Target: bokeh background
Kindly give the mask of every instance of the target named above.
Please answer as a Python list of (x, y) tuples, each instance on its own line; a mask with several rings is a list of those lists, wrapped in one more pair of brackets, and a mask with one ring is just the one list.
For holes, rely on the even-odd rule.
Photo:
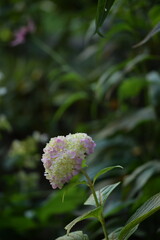
[[(122, 165), (125, 169), (112, 171), (107, 175), (102, 176), (97, 185), (101, 186), (119, 181), (123, 182), (108, 199), (105, 210), (109, 232), (124, 224), (132, 213), (149, 198), (160, 190), (160, 88), (160, 37), (159, 33), (154, 34), (142, 45), (136, 48), (132, 47), (141, 41), (160, 21), (160, 1), (156, 0), (122, 0), (116, 1), (101, 29), (102, 37), (94, 33), (97, 4), (97, 0), (34, 0), (1, 0), (0, 5), (0, 183), (0, 240), (27, 240), (32, 239), (37, 240), (52, 239), (65, 234), (64, 226), (88, 208), (82, 204), (87, 199), (89, 192), (84, 186), (69, 188), (67, 184), (63, 190), (52, 190), (44, 175), (44, 171), (41, 161), (41, 157), (44, 146), (51, 137), (79, 132), (84, 132), (93, 137), (97, 145), (95, 152), (88, 160), (88, 172), (91, 177), (101, 168), (114, 165)], [(139, 229), (131, 239), (138, 240), (156, 240), (160, 239), (160, 217), (158, 212), (140, 225)], [(102, 239), (101, 226), (94, 220), (87, 220), (75, 225), (74, 230), (82, 229), (93, 240)], [(65, 191), (65, 198), (63, 203), (62, 199)]]

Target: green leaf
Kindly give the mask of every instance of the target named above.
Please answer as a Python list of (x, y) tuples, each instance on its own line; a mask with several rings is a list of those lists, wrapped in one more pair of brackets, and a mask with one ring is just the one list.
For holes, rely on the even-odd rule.
[[(117, 228), (117, 229), (110, 233), (108, 237), (109, 237), (109, 240), (118, 240), (118, 236), (122, 228)], [(104, 238), (103, 240), (105, 240)]]
[(110, 10), (115, 0), (98, 0), (98, 3), (96, 17), (96, 33), (98, 33), (101, 37), (102, 35), (99, 31), (99, 29), (102, 25), (105, 19), (109, 13)]
[[(3, 229), (13, 229), (18, 233), (23, 233), (27, 232), (26, 233), (32, 229), (35, 229), (37, 226), (36, 222), (33, 219), (22, 216), (13, 216), (10, 214), (7, 216), (6, 217), (4, 213), (4, 217), (3, 214), (0, 220), (0, 228)], [(5, 212), (5, 209), (4, 210)]]
[(139, 93), (140, 95), (141, 90), (145, 88), (144, 87), (147, 85), (147, 81), (146, 83), (145, 79), (137, 77), (130, 77), (132, 78), (125, 79), (120, 86), (118, 92), (118, 96), (121, 101), (137, 96)]
[[(104, 187), (98, 191), (96, 191), (97, 199), (98, 197), (98, 202), (102, 205), (104, 204), (106, 200), (114, 189), (121, 183), (119, 181), (118, 183), (110, 185)], [(93, 194), (90, 195), (90, 196), (84, 204), (87, 205), (92, 205), (96, 206), (96, 203), (94, 199)]]
[[(113, 231), (113, 232), (109, 234), (109, 240), (118, 240), (118, 236), (122, 228), (119, 228)], [(127, 234), (126, 239), (127, 239), (136, 231), (139, 225), (137, 225)]]
[(72, 184), (71, 182), (70, 186), (73, 187), (79, 185), (88, 185), (87, 181), (83, 180), (84, 181), (78, 181)]
[(88, 236), (81, 231), (77, 231), (73, 232), (67, 235), (65, 235), (61, 237), (54, 239), (57, 240), (89, 240)]
[(84, 100), (82, 99), (87, 99), (87, 94), (84, 92), (76, 92), (78, 93), (74, 93), (70, 95), (55, 113), (54, 117), (52, 118), (56, 121), (58, 121), (62, 116), (67, 109), (73, 104), (77, 101)]
[(70, 231), (75, 224), (85, 219), (93, 217), (98, 219), (101, 213), (102, 209), (102, 207), (97, 207), (99, 208), (95, 208), (95, 209), (88, 212), (78, 217), (68, 224), (65, 228), (67, 230), (67, 234), (69, 234)]
[(155, 71), (152, 71), (148, 73), (146, 77), (147, 77), (147, 80), (149, 84), (148, 93), (149, 101), (155, 108), (159, 109), (160, 99), (160, 75), (159, 73)]
[(11, 131), (12, 129), (12, 128), (8, 120), (5, 115), (0, 115), (0, 130), (2, 130)]
[(126, 131), (124, 132), (130, 131), (136, 127), (139, 124), (143, 122), (151, 121), (155, 121), (156, 119), (156, 115), (154, 109), (151, 107), (147, 107), (143, 108), (134, 112), (134, 113), (126, 115), (113, 122), (105, 128), (100, 131), (97, 135), (98, 140), (99, 139), (108, 137), (114, 134), (119, 131)]
[(159, 193), (155, 195), (142, 205), (132, 216), (128, 221), (126, 225), (124, 226), (120, 232), (119, 237), (118, 235), (118, 240), (127, 240), (134, 232), (140, 223), (153, 214), (157, 211), (160, 210), (160, 193)]
[(93, 180), (93, 183), (95, 183), (96, 179), (100, 176), (115, 168), (119, 168), (123, 169), (123, 167), (119, 165), (116, 166), (108, 167), (100, 170), (95, 176)]
[[(73, 211), (78, 205), (84, 201), (85, 195), (85, 190), (84, 190), (81, 188), (66, 186), (60, 191), (54, 191), (53, 194), (50, 195), (47, 200), (44, 201), (42, 205), (38, 208), (37, 212), (38, 216), (41, 221), (47, 221), (47, 219), (51, 216), (55, 214), (59, 214), (64, 213), (62, 214)], [(64, 195), (65, 193), (65, 197), (64, 199)]]
[(67, 194), (68, 190), (68, 189), (73, 188), (78, 185), (83, 185), (81, 184), (89, 186), (88, 185), (88, 184), (85, 180), (81, 181), (78, 181), (78, 180), (74, 182), (69, 184), (68, 187), (68, 188), (65, 192), (65, 189), (62, 196), (62, 202), (66, 201), (65, 200), (65, 195)]
[(123, 183), (124, 187), (128, 185), (131, 185), (131, 190), (130, 197), (131, 197), (143, 188), (144, 186), (153, 175), (156, 174), (160, 173), (160, 162), (158, 161), (153, 161), (146, 163), (137, 168), (136, 169), (136, 170), (125, 178)]
[(149, 40), (151, 39), (149, 38), (151, 38), (156, 34), (159, 32), (160, 32), (160, 21), (147, 35), (144, 39), (137, 44), (132, 47), (134, 48), (138, 47), (144, 44)]
[(154, 24), (152, 25), (156, 25), (159, 21), (160, 23), (160, 13), (159, 15), (160, 9), (160, 4), (155, 5), (157, 4), (153, 5), (149, 12), (149, 18), (151, 21), (150, 22)]

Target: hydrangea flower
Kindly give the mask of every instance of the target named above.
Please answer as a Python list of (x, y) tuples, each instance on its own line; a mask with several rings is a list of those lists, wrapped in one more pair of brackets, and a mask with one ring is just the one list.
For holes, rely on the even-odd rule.
[(82, 167), (82, 161), (85, 160), (86, 156), (94, 152), (94, 149), (96, 145), (92, 138), (87, 135), (88, 134), (82, 133), (77, 133), (75, 134), (70, 134), (65, 137), (66, 136), (60, 136), (52, 138), (51, 139), (44, 149), (44, 153), (42, 157), (42, 161), (45, 169), (45, 175), (46, 177), (49, 181), (53, 189), (57, 188), (61, 189), (65, 183), (69, 182), (71, 178), (79, 173)]
[(29, 20), (27, 24), (28, 25), (23, 26), (14, 32), (14, 38), (12, 42), (11, 41), (11, 46), (13, 46), (13, 47), (24, 43), (26, 39), (26, 37), (28, 33), (32, 33), (35, 32), (35, 25), (33, 21), (31, 20)]

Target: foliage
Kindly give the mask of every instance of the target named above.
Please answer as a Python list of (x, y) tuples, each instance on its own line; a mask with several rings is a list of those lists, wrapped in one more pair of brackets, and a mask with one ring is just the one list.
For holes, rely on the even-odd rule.
[[(71, 230), (75, 224), (85, 219), (90, 218), (95, 218), (101, 223), (103, 230), (105, 238), (105, 240), (128, 240), (131, 235), (138, 229), (140, 223), (150, 216), (156, 212), (160, 210), (160, 193), (157, 194), (143, 204), (131, 217), (127, 222), (124, 227), (114, 230), (114, 232), (109, 235), (106, 228), (106, 224), (104, 220), (103, 214), (103, 210), (104, 204), (109, 196), (112, 192), (119, 184), (121, 182), (119, 182), (115, 184), (109, 185), (102, 188), (97, 191), (95, 191), (94, 186), (94, 180), (95, 179), (91, 180), (87, 173), (83, 169), (83, 173), (86, 178), (88, 182), (88, 186), (89, 186), (92, 193), (85, 203), (84, 204), (88, 205), (92, 205), (96, 207), (92, 210), (81, 215), (68, 224), (65, 228), (67, 231), (67, 236), (69, 236)], [(97, 176), (102, 174), (106, 171), (107, 173), (106, 168), (102, 170), (95, 176)], [(117, 167), (116, 165), (115, 167), (111, 167), (107, 169), (108, 171), (113, 169)]]
[(76, 231), (76, 232), (71, 233), (68, 235), (62, 236), (64, 237), (57, 238), (57, 240), (75, 240), (73, 239), (78, 240), (88, 240), (88, 238), (86, 234), (84, 234), (80, 231)]
[[(0, 230), (0, 239), (7, 240), (12, 238), (24, 240), (32, 238), (36, 240), (53, 239), (65, 234), (63, 227), (70, 221), (77, 217), (77, 213), (84, 213), (84, 209), (90, 210), (90, 206), (80, 207), (87, 198), (87, 191), (84, 185), (77, 186), (78, 190), (65, 188), (66, 193), (52, 190), (43, 176), (43, 168), (40, 160), (43, 148), (50, 137), (78, 132), (85, 132), (92, 135), (97, 144), (95, 155), (90, 156), (88, 173), (92, 178), (100, 169), (115, 165), (122, 165), (124, 170), (117, 169), (101, 176), (96, 181), (96, 187), (102, 187), (122, 181), (121, 185), (116, 188), (105, 204), (104, 209), (110, 234), (119, 226), (124, 226), (128, 218), (146, 201), (159, 192), (160, 181), (159, 177), (160, 135), (160, 81), (159, 62), (160, 58), (159, 37), (160, 8), (158, 0), (138, 1), (132, 0), (128, 1), (124, 0), (112, 1), (112, 5), (106, 19), (99, 24), (98, 28), (103, 37), (95, 33), (95, 24), (98, 2), (94, 0), (83, 1), (45, 0), (32, 1), (28, 0), (1, 0), (0, 23), (1, 28), (0, 39), (0, 156), (1, 185), (0, 200), (1, 209)], [(160, 220), (159, 215), (155, 214), (138, 227), (131, 239), (157, 240), (160, 238), (158, 230)], [(101, 239), (101, 230), (96, 220), (91, 223), (86, 220), (76, 225), (77, 229), (83, 224), (83, 230), (92, 240)], [(15, 38), (15, 31), (19, 31), (23, 27), (27, 28), (29, 20), (34, 23), (36, 29), (32, 32), (27, 32), (23, 43), (15, 46), (11, 44)], [(135, 47), (140, 42), (144, 44)]]

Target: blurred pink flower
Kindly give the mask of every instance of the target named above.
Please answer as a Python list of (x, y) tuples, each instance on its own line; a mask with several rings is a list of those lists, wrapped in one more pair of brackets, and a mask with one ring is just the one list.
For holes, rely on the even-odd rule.
[(24, 43), (26, 39), (26, 35), (29, 33), (31, 33), (35, 32), (35, 25), (33, 21), (31, 20), (29, 20), (27, 25), (26, 26), (22, 26), (22, 27), (15, 31), (14, 36), (13, 42), (12, 40), (11, 42), (11, 46), (16, 46)]

